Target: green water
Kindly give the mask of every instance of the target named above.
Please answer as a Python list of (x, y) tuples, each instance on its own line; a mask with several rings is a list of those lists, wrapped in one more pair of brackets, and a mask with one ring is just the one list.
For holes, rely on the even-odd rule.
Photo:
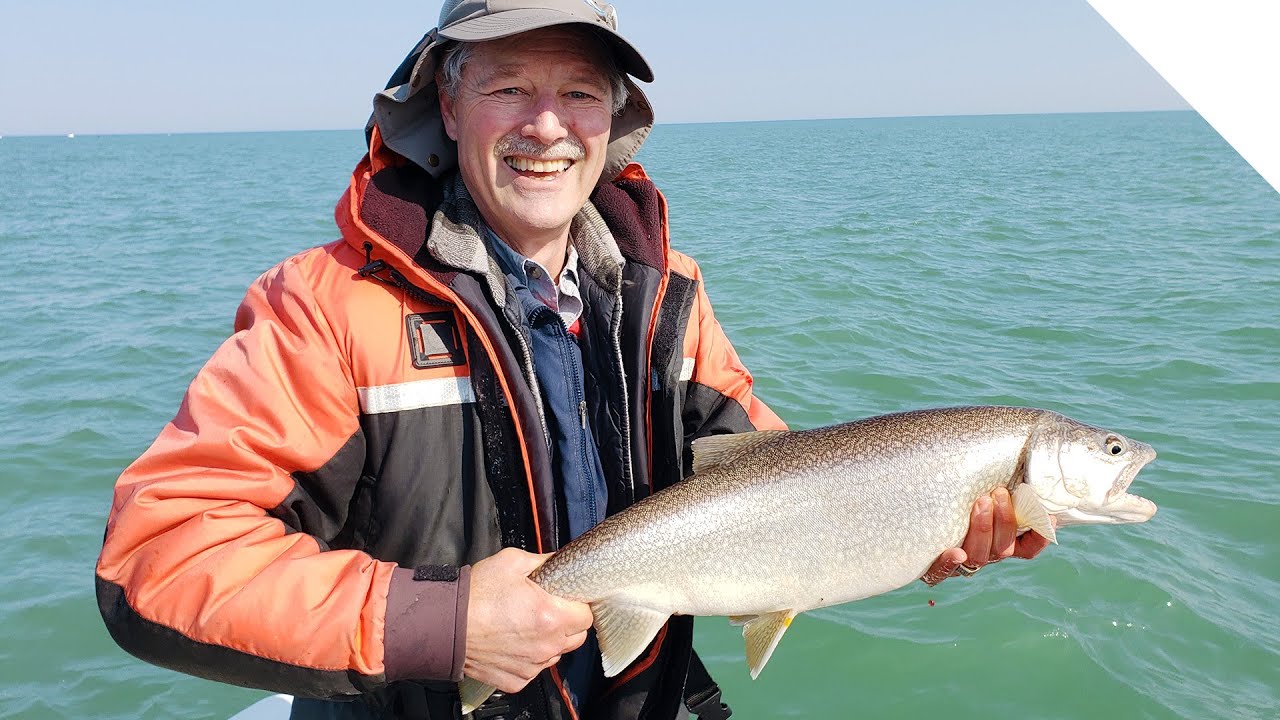
[[(1280, 198), (1194, 112), (659, 126), (640, 157), (670, 199), (675, 245), (700, 259), (719, 318), (756, 376), (758, 393), (795, 427), (806, 427), (907, 408), (968, 403), (1010, 403), (1051, 408), (1151, 443), (1161, 454), (1133, 486), (1161, 507), (1145, 526), (1064, 529), (1057, 545), (1032, 562), (1011, 562), (931, 589), (922, 585), (798, 618), (758, 681), (746, 675), (738, 631), (716, 618), (700, 621), (699, 646), (739, 717), (1275, 718), (1280, 715), (1280, 483), (1276, 482), (1280, 385)], [(0, 717), (226, 718), (263, 693), (209, 683), (143, 664), (115, 648), (98, 619), (91, 581), (114, 478), (170, 419), (190, 378), (227, 333), (245, 285), (291, 252), (336, 238), (331, 209), (363, 147), (360, 132), (0, 139), (0, 244), (9, 260), (0, 270), (0, 386), (8, 405), (0, 420), (0, 569)]]

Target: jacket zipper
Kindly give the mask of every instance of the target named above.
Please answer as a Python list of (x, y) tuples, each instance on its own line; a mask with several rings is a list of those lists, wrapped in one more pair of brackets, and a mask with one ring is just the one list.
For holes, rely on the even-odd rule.
[(533, 365), (531, 349), (521, 327), (515, 326), (505, 311), (498, 313), (513, 331), (513, 335), (517, 338), (522, 356), (522, 363), (526, 379), (530, 386), (534, 399), (545, 443), (549, 450), (552, 445), (539, 385), (536, 375), (536, 371)]
[(619, 286), (614, 297), (615, 302), (611, 320), (614, 357), (622, 394), (624, 412), (622, 412), (622, 444), (625, 453), (624, 480), (628, 492), (627, 505), (635, 503), (635, 492), (633, 462), (631, 440), (631, 417), (624, 361), (622, 351), (621, 338), (623, 305), (622, 301), (621, 282)]

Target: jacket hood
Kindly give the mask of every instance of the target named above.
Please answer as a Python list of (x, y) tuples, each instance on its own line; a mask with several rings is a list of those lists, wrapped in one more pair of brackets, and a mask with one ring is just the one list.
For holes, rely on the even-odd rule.
[[(448, 287), (459, 271), (486, 274), (487, 256), (473, 243), (460, 242), (459, 237), (476, 237), (482, 220), (456, 170), (436, 175), (384, 145), (377, 126), (369, 132), (370, 151), (354, 169), (350, 184), (335, 209), (335, 219), (347, 243), (361, 253), (390, 263), (406, 276), (428, 284)], [(666, 272), (669, 243), (666, 201), (640, 165), (631, 162), (609, 182), (598, 185), (571, 230), (577, 238), (587, 222), (593, 235), (610, 238), (613, 249), (596, 258), (588, 249), (585, 258), (607, 275), (604, 269), (624, 262), (641, 264)], [(616, 278), (608, 279), (606, 286), (618, 282)]]
[[(385, 147), (437, 178), (441, 178), (457, 168), (457, 145), (445, 132), (434, 76), (442, 46), (450, 41), (433, 28), (419, 43), (392, 75), (387, 88), (374, 97), (372, 114), (366, 126), (367, 137), (372, 143), (372, 130), (377, 128)], [(631, 77), (625, 76), (629, 97), (623, 109), (613, 117), (611, 133), (600, 184), (611, 182), (630, 164), (653, 127), (654, 117), (650, 102)]]

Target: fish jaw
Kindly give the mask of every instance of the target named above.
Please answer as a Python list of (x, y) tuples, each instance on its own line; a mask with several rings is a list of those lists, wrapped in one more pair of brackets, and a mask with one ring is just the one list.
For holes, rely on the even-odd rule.
[(1148, 499), (1129, 493), (1125, 493), (1114, 500), (1102, 506), (1094, 508), (1074, 507), (1055, 514), (1056, 523), (1059, 528), (1072, 525), (1124, 524), (1145, 522), (1157, 512), (1157, 506)]

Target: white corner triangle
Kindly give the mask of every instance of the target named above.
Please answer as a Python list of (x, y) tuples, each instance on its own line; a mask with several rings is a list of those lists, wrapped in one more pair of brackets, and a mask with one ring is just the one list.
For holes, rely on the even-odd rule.
[(1280, 69), (1280, 3), (1266, 0), (1088, 0), (1091, 6), (1274, 188), (1280, 192), (1280, 114), (1280, 94), (1276, 90)]

